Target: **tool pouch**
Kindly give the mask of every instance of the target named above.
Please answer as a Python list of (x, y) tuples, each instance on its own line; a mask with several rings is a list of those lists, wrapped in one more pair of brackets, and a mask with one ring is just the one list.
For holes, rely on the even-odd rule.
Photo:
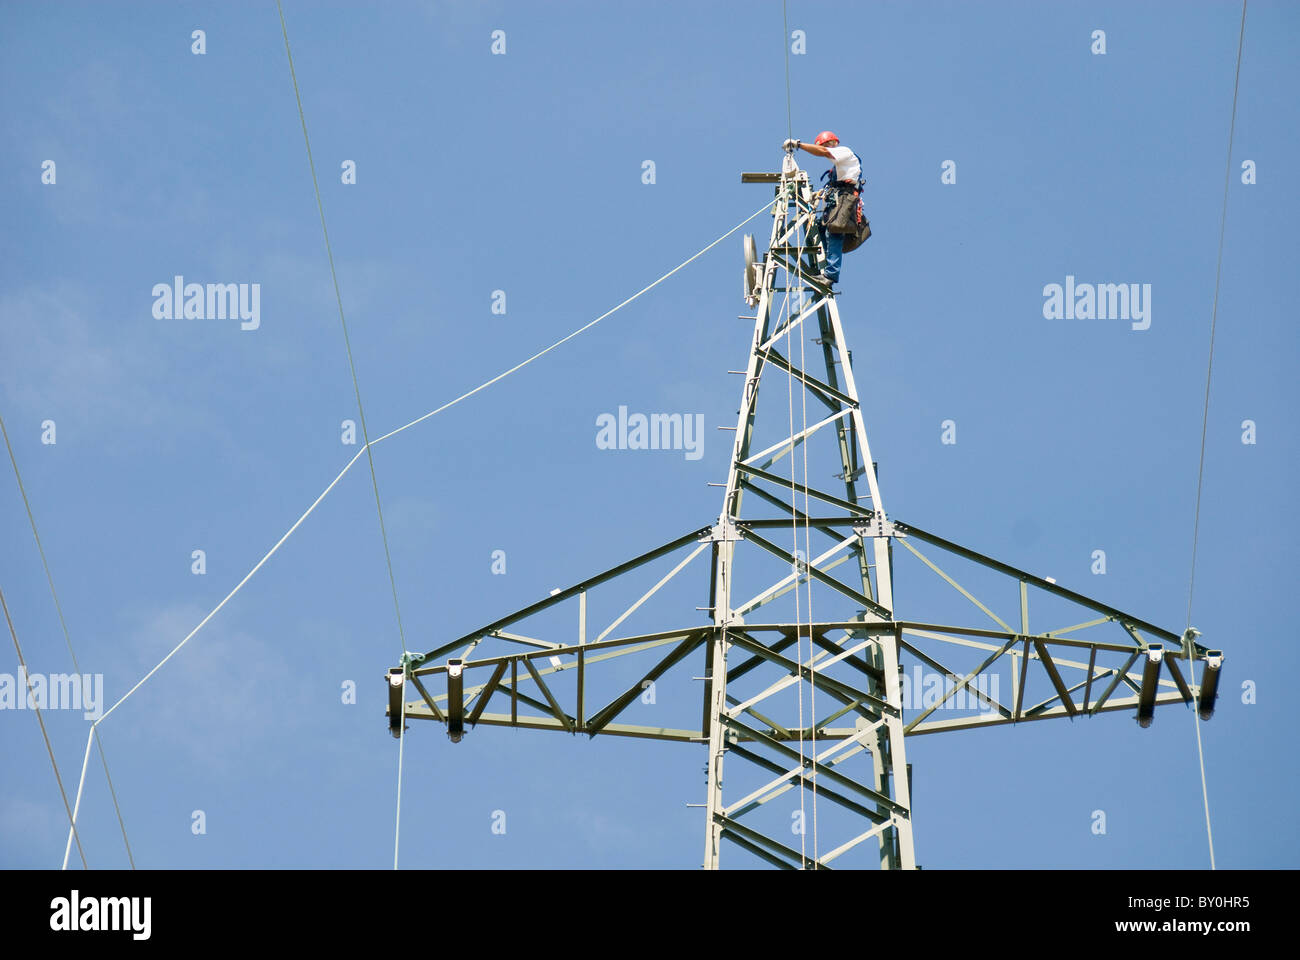
[[(834, 190), (833, 197), (834, 207), (826, 214), (825, 225), (827, 232), (837, 234), (856, 234), (862, 217), (860, 199), (856, 191), (842, 188)], [(832, 202), (832, 198), (828, 196), (828, 202)]]
[(861, 201), (859, 197), (856, 204), (858, 220), (855, 226), (855, 232), (844, 237), (842, 252), (847, 253), (855, 249), (871, 237), (871, 227), (861, 206)]

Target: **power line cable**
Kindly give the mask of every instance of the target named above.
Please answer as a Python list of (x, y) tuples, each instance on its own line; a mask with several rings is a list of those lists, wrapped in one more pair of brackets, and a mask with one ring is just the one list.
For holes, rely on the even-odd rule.
[(351, 377), (363, 433), (364, 449), (367, 455), (388, 573), (394, 602), (397, 623), (403, 654), (407, 652), (391, 554), (384, 521), (376, 473), (353, 354), (343, 306), (336, 267), (329, 238), (320, 190), (311, 150), (303, 105), (295, 70), (281, 2), (277, 0), (280, 21), (311, 173), (313, 188), (320, 217), (326, 250), (347, 353)]
[[(47, 579), (59, 621), (76, 674), (83, 675), (71, 641), (70, 634), (55, 587), (50, 566), (40, 538), (37, 526), (11, 443), (2, 416), (0, 416), (0, 433), (3, 437)], [(136, 868), (119, 802), (111, 776), (105, 750), (97, 731), (95, 731), (95, 743), (99, 751), (111, 797), (122, 834), (131, 870)]]
[[(1191, 630), (1191, 623), (1199, 533), (1199, 521), (1201, 506), (1216, 328), (1229, 191), (1232, 169), (1232, 152), (1234, 139), (1247, 5), (1247, 0), (1243, 0), (1234, 78), (1234, 84), (1217, 255), (1204, 402), (1199, 456), (1187, 617), (1187, 631)], [(1203, 747), (1200, 729), (1199, 694), (1194, 699), (1194, 716), (1208, 844), (1212, 871), (1216, 869)], [(1191, 643), (1190, 635), (1185, 631), (1186, 642)]]
[[(6, 621), (18, 656), (20, 667), (26, 680), (27, 692), (34, 708), (59, 789), (83, 865), (83, 869), (88, 869), (88, 865), (69, 803), (38, 701), (27, 670), (26, 662), (1, 588), (0, 591), (0, 605), (3, 609)], [(23, 696), (24, 692), (17, 692), (17, 696)]]

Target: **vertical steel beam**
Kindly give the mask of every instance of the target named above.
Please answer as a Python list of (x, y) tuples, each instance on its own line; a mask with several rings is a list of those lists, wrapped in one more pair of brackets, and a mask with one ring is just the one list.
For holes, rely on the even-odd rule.
[(720, 718), (726, 706), (726, 660), (727, 646), (725, 626), (718, 625), (711, 643), (713, 667), (708, 680), (709, 710), (712, 720), (709, 733), (708, 760), (706, 846), (703, 864), (705, 869), (713, 870), (719, 868), (723, 825), (723, 813), (722, 782), (726, 729)]
[(577, 655), (576, 732), (582, 732), (585, 727), (585, 653), (581, 648), (586, 642), (587, 591), (579, 592), (579, 614), (578, 643), (580, 648)]

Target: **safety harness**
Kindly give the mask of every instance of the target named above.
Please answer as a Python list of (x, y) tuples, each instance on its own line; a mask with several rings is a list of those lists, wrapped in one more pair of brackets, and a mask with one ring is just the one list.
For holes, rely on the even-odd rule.
[[(821, 179), (826, 185), (826, 203), (823, 215), (823, 224), (828, 232), (846, 235), (843, 250), (848, 253), (870, 237), (871, 231), (862, 204), (861, 195), (865, 186), (865, 178), (862, 173), (863, 169), (860, 157), (852, 152), (859, 165), (859, 177), (856, 182), (848, 180), (831, 180), (835, 167), (824, 172)], [(833, 190), (834, 203), (830, 203), (832, 195)]]

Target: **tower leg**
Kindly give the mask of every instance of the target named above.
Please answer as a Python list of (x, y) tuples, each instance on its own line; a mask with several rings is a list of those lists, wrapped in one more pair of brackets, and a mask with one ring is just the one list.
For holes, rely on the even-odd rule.
[(708, 765), (706, 847), (703, 867), (710, 870), (719, 868), (720, 848), (723, 828), (721, 820), (723, 807), (722, 788), (723, 763), (726, 746), (726, 729), (719, 719), (725, 706), (726, 688), (726, 629), (720, 626), (713, 641), (712, 668), (709, 680), (710, 687)]

